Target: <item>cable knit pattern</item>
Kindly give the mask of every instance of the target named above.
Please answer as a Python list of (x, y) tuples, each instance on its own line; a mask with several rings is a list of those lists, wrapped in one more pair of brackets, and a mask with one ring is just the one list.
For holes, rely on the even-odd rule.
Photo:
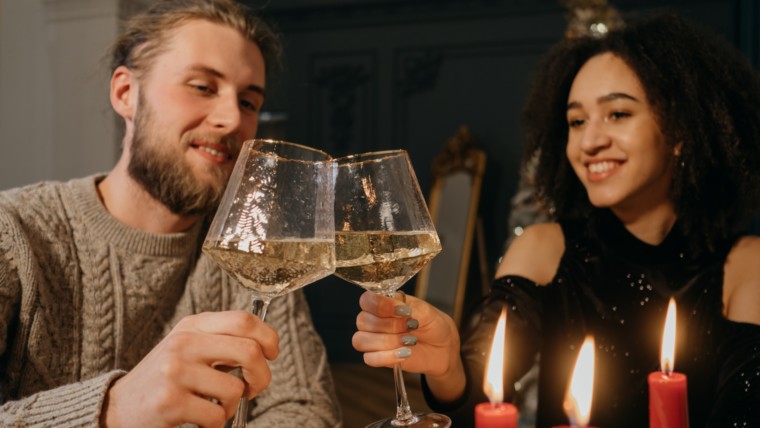
[(108, 247), (104, 246), (94, 250), (89, 255), (93, 259), (84, 261), (94, 267), (92, 272), (83, 271), (83, 283), (94, 285), (84, 290), (83, 303), (84, 307), (92, 306), (99, 316), (91, 317), (84, 317), (84, 331), (93, 331), (93, 334), (84, 335), (84, 349), (93, 349), (99, 346), (102, 347), (101, 353), (95, 358), (82, 360), (82, 377), (87, 378), (107, 370), (114, 365), (114, 320), (115, 322), (113, 290), (110, 286), (111, 282), (108, 255)]
[[(48, 182), (0, 193), (0, 391), (0, 426), (97, 426), (103, 400), (111, 383), (132, 368), (183, 317), (198, 312), (250, 308), (250, 293), (221, 271), (200, 252), (201, 224), (186, 233), (158, 235), (131, 229), (109, 215), (98, 199), (95, 184), (102, 177), (94, 176), (63, 183)], [(271, 364), (273, 382), (251, 405), (251, 427), (340, 427), (340, 415), (323, 345), (314, 329), (303, 293), (299, 291), (273, 301), (266, 321), (280, 333), (280, 357)]]

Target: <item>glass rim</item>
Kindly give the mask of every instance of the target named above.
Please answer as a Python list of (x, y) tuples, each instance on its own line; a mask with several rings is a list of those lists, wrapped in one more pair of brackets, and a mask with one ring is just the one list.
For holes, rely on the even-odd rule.
[[(258, 142), (261, 142), (277, 144), (281, 144), (307, 150), (311, 152), (319, 153), (325, 156), (325, 159), (310, 161), (308, 162), (333, 162), (334, 158), (330, 154), (323, 150), (290, 141), (278, 139), (264, 138), (254, 138), (243, 141), (242, 147), (248, 145), (252, 145)], [(251, 148), (251, 151), (253, 151), (267, 155), (271, 155), (285, 159), (296, 161), (307, 161), (302, 159), (292, 159), (276, 154), (278, 153), (264, 152)]]
[(339, 165), (355, 164), (380, 161), (390, 157), (401, 156), (408, 159), (408, 152), (403, 149), (390, 149), (388, 150), (373, 151), (364, 153), (353, 154), (337, 158), (334, 159), (334, 162)]

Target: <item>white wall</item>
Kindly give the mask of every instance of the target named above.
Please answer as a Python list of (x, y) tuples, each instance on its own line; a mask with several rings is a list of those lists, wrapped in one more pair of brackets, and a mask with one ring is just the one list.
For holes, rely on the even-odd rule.
[(108, 80), (106, 52), (117, 32), (119, 11), (118, 0), (0, 0), (0, 190), (46, 179), (63, 180), (110, 169), (115, 162), (119, 147), (117, 122), (108, 102)]

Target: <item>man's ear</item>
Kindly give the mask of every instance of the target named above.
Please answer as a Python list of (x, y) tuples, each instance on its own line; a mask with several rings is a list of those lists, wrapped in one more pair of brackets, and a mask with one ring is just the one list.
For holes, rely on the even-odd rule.
[(132, 119), (137, 106), (138, 83), (135, 73), (125, 66), (119, 66), (113, 71), (110, 83), (110, 99), (113, 109), (123, 118), (128, 121)]

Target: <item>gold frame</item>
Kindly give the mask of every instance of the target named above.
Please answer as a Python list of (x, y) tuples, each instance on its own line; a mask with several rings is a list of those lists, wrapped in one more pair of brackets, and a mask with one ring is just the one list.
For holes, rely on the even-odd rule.
[[(447, 269), (451, 258), (440, 257), (448, 251), (457, 251), (459, 255), (458, 268), (455, 276), (456, 282), (452, 289), (451, 284), (444, 284), (436, 288), (445, 296), (434, 296), (441, 301), (453, 300), (450, 308), (438, 307), (450, 314), (458, 325), (461, 321), (473, 245), (476, 238), (476, 230), (478, 223), (478, 209), (483, 177), (486, 165), (486, 156), (484, 151), (476, 147), (475, 142), (467, 126), (461, 126), (455, 136), (451, 138), (443, 149), (435, 158), (433, 164), (433, 179), (428, 204), (431, 216), (441, 238), (443, 248), (442, 253), (431, 261), (417, 276), (415, 295), (434, 304), (428, 285), (433, 269)], [(455, 203), (460, 194), (446, 195), (447, 185), (456, 179), (460, 179), (463, 172), (469, 179), (469, 195), (464, 224), (460, 224), (461, 218), (452, 219), (458, 224), (438, 224), (443, 220), (453, 220), (443, 218), (442, 207), (446, 202)], [(442, 226), (455, 230), (454, 236), (446, 236)], [(458, 239), (461, 237), (461, 241), (452, 243), (449, 238)]]

